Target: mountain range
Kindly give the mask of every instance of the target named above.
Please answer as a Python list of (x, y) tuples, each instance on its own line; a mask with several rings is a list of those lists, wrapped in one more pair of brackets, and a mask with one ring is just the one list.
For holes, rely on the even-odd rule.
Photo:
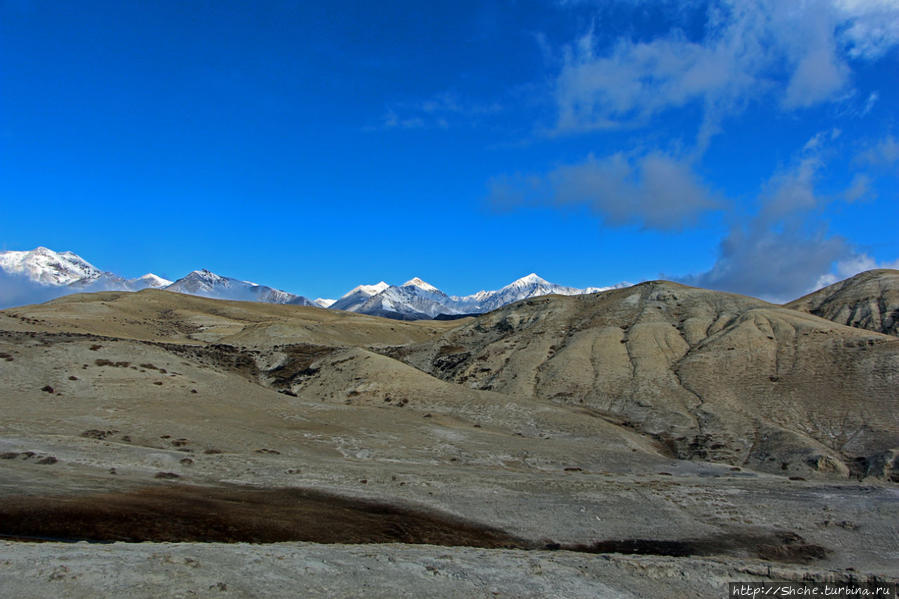
[(173, 282), (151, 273), (130, 280), (98, 268), (72, 252), (56, 252), (42, 246), (30, 251), (0, 251), (0, 307), (37, 303), (72, 293), (107, 291), (136, 291), (153, 288), (216, 299), (313, 306), (405, 320), (448, 318), (488, 312), (518, 300), (551, 294), (570, 296), (593, 293), (631, 285), (623, 282), (609, 287), (574, 288), (551, 283), (532, 273), (498, 290), (483, 290), (467, 296), (451, 296), (417, 277), (397, 286), (381, 282), (371, 285), (359, 285), (337, 300), (318, 298), (314, 300), (270, 287), (219, 275), (204, 269), (196, 270)]
[[(343, 580), (350, 565), (371, 554), (370, 570), (396, 577), (418, 570), (428, 577), (410, 596), (480, 596), (471, 585), (458, 592), (432, 592), (434, 583), (474, 570), (479, 580), (495, 580), (508, 563), (485, 570), (479, 563), (514, 555), (547, 586), (514, 586), (512, 596), (714, 597), (726, 580), (894, 580), (899, 573), (895, 552), (899, 473), (899, 338), (878, 331), (893, 330), (899, 271), (865, 272), (784, 307), (740, 295), (656, 280), (601, 293), (533, 297), (466, 319), (398, 321), (342, 310), (272, 303), (286, 298), (260, 290), (253, 297), (271, 301), (222, 301), (191, 294), (251, 288), (198, 270), (181, 281), (181, 294), (157, 289), (78, 294), (0, 312), (0, 548), (0, 588), (13, 588), (12, 596), (97, 596), (98, 579), (114, 571), (145, 573), (162, 581), (200, 577), (182, 596), (218, 581), (232, 595), (269, 597), (287, 572), (318, 564)], [(545, 282), (529, 276), (503, 290), (454, 299), (420, 280), (355, 288), (343, 305), (391, 310), (412, 301), (421, 314), (436, 300), (461, 310), (531, 293)], [(3, 262), (28, 263), (37, 278), (91, 287), (104, 277), (69, 253), (53, 269), (35, 269), (39, 257), (18, 255)], [(258, 559), (278, 562), (280, 570), (241, 588), (242, 565)], [(572, 587), (600, 567), (628, 587)], [(110, 597), (146, 583), (136, 577), (113, 587)], [(27, 582), (49, 578), (54, 592), (34, 593)], [(358, 576), (351, 591), (321, 596), (358, 596)]]

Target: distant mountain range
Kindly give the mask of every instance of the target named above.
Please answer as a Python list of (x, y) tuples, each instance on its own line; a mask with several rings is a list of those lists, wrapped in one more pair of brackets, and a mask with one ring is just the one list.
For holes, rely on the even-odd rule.
[(591, 287), (581, 289), (553, 284), (532, 273), (498, 290), (482, 291), (466, 296), (449, 296), (435, 287), (416, 277), (398, 286), (389, 285), (383, 282), (373, 285), (360, 285), (333, 303), (332, 308), (399, 319), (424, 319), (447, 316), (484, 313), (519, 300), (548, 294), (577, 295), (627, 286), (631, 283), (623, 283), (610, 287)]
[(482, 291), (466, 296), (450, 296), (417, 277), (397, 286), (382, 282), (372, 285), (359, 285), (337, 300), (320, 298), (313, 300), (270, 287), (219, 275), (204, 269), (196, 270), (173, 282), (151, 273), (130, 280), (99, 269), (72, 252), (55, 252), (42, 246), (30, 251), (0, 251), (0, 308), (44, 301), (71, 293), (106, 291), (137, 291), (148, 288), (154, 288), (217, 299), (300, 305), (349, 311), (404, 320), (430, 319), (488, 312), (515, 301), (548, 294), (579, 295), (629, 286), (629, 282), (607, 287), (574, 288), (551, 283), (534, 274), (527, 275), (498, 290)]

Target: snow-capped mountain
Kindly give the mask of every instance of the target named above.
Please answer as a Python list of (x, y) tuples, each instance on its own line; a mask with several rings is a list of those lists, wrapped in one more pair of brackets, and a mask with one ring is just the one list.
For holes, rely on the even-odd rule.
[(510, 303), (524, 299), (550, 294), (575, 295), (600, 292), (610, 289), (629, 286), (631, 283), (622, 283), (609, 287), (590, 287), (583, 289), (553, 284), (532, 273), (498, 290), (482, 291), (466, 296), (449, 296), (435, 287), (416, 277), (399, 286), (389, 286), (382, 282), (376, 285), (360, 286), (355, 288), (331, 306), (332, 309), (341, 309), (367, 314), (400, 319), (418, 319), (433, 318), (441, 315), (452, 316), (489, 312)]
[(403, 283), (402, 287), (414, 287), (421, 290), (425, 292), (443, 294), (440, 290), (417, 277), (413, 277), (412, 279)]
[(589, 287), (585, 289), (564, 286), (551, 283), (540, 277), (536, 273), (531, 273), (498, 290), (488, 291), (483, 291), (467, 296), (452, 298), (462, 313), (481, 313), (491, 311), (510, 303), (524, 299), (550, 294), (565, 295), (576, 295), (593, 293), (631, 285), (627, 283), (622, 283), (612, 287)]
[(42, 246), (30, 251), (12, 251), (0, 252), (0, 267), (7, 275), (18, 275), (33, 283), (50, 287), (70, 287), (73, 292), (115, 290), (124, 290), (135, 291), (146, 288), (161, 288), (173, 283), (152, 273), (133, 279), (126, 279), (109, 272), (102, 271), (71, 251), (55, 252)]
[(387, 289), (389, 285), (383, 281), (372, 285), (359, 285), (348, 292), (328, 307), (335, 309), (350, 311), (356, 311), (371, 297)]
[(550, 294), (574, 295), (598, 292), (631, 285), (625, 282), (611, 287), (574, 288), (551, 283), (532, 273), (496, 290), (487, 290), (464, 296), (450, 296), (417, 276), (400, 285), (390, 285), (382, 281), (375, 284), (357, 286), (337, 300), (321, 298), (314, 300), (263, 285), (219, 275), (205, 269), (196, 270), (173, 282), (151, 273), (131, 279), (101, 270), (72, 252), (55, 252), (43, 246), (30, 251), (0, 251), (0, 308), (45, 301), (70, 293), (109, 291), (138, 291), (151, 288), (218, 299), (312, 306), (408, 320), (433, 318), (443, 316), (451, 317), (488, 312), (519, 300)]
[(172, 282), (151, 273), (132, 279), (126, 279), (113, 273), (102, 271), (71, 251), (55, 252), (43, 246), (29, 251), (0, 251), (0, 308), (16, 305), (41, 302), (72, 293), (107, 291), (136, 291), (150, 287), (161, 288)]
[(108, 291), (138, 291), (148, 288), (163, 288), (173, 283), (152, 273), (131, 279), (126, 279), (109, 272), (102, 272), (94, 278), (86, 277), (73, 282), (66, 286), (69, 293), (74, 293)]
[(225, 299), (241, 301), (251, 301), (283, 304), (314, 305), (309, 300), (303, 297), (262, 285), (227, 277), (220, 276), (205, 269), (200, 269), (192, 272), (164, 288), (165, 290), (217, 299)]
[(138, 278), (129, 280), (130, 282), (136, 289), (155, 288), (161, 288), (170, 286), (173, 282), (158, 276), (152, 273), (148, 273)]
[(0, 252), (0, 267), (6, 274), (24, 276), (27, 280), (41, 285), (54, 286), (64, 286), (83, 279), (95, 279), (103, 273), (94, 266), (73, 253), (68, 251), (57, 253), (42, 246), (30, 251), (8, 251)]
[(308, 299), (266, 286), (217, 275), (207, 270), (196, 270), (174, 283), (150, 272), (138, 278), (129, 279), (99, 269), (72, 252), (55, 252), (44, 247), (39, 247), (30, 251), (10, 251), (0, 252), (0, 308), (31, 303), (47, 301), (66, 294), (107, 291), (138, 291), (149, 288), (153, 288), (220, 299), (303, 305), (314, 305)]
[[(432, 318), (440, 314), (460, 314), (452, 299), (440, 290), (416, 277), (399, 286), (389, 286), (369, 298), (353, 311), (362, 313), (400, 319), (421, 319)], [(336, 303), (333, 308), (338, 309)]]

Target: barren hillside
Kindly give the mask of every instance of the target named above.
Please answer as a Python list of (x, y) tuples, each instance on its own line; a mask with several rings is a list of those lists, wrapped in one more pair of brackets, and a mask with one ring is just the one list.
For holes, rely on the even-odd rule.
[(899, 342), (893, 337), (841, 325), (754, 299), (663, 282), (649, 282), (630, 288), (581, 297), (549, 297), (516, 303), (445, 333), (440, 340), (400, 352), (404, 360), (443, 379), (460, 385), (565, 405), (585, 406), (628, 427), (657, 437), (682, 458), (699, 458), (799, 474), (814, 470), (845, 476), (848, 472), (889, 476), (899, 438), (896, 410), (899, 369)]
[[(219, 583), (248, 595), (256, 592), (228, 563), (264, 554), (291, 564), (278, 584), (295, 584), (311, 559), (323, 565), (315, 576), (320, 596), (351, 596), (368, 563), (353, 544), (405, 543), (374, 548), (365, 555), (389, 556), (389, 587), (427, 595), (438, 572), (455, 572), (439, 593), (462, 597), (483, 578), (503, 578), (524, 596), (543, 596), (560, 583), (549, 572), (585, 572), (567, 587), (570, 596), (645, 596), (654, 589), (717, 597), (704, 574), (714, 568), (720, 579), (827, 579), (895, 575), (895, 521), (896, 375), (899, 340), (744, 297), (656, 282), (595, 295), (530, 299), (477, 318), (448, 322), (402, 322), (314, 308), (213, 300), (157, 291), (86, 294), (0, 312), (0, 537), (0, 557), (13, 569), (0, 573), (0, 584), (27, 596), (61, 571), (67, 593), (87, 597), (93, 588), (122, 589), (130, 575), (171, 577), (173, 593), (202, 593)], [(178, 563), (141, 561), (130, 545), (43, 544), (40, 577), (20, 560), (22, 540), (147, 541), (157, 555), (178, 556)], [(276, 547), (213, 545), (192, 551), (195, 542), (284, 542)], [(108, 580), (100, 564), (116, 564), (118, 575)], [(585, 562), (584, 553), (603, 553), (606, 561)], [(182, 577), (180, 562), (198, 570)], [(207, 587), (191, 587), (202, 573)]]
[(814, 314), (838, 323), (897, 336), (899, 332), (899, 270), (881, 269), (868, 271), (826, 287), (786, 304), (786, 307)]

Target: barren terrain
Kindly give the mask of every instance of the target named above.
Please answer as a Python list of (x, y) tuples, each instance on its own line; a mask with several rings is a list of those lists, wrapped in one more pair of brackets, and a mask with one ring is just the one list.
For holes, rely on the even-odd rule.
[(801, 580), (895, 579), (899, 574), (899, 491), (896, 482), (899, 339), (750, 298), (654, 282), (589, 296), (540, 298), (517, 303), (480, 317), (453, 321), (402, 322), (315, 308), (211, 300), (160, 291), (87, 294), (0, 312), (0, 535), (0, 586), (16, 596), (306, 596), (644, 597), (664, 589), (674, 596), (721, 597), (727, 580)]

